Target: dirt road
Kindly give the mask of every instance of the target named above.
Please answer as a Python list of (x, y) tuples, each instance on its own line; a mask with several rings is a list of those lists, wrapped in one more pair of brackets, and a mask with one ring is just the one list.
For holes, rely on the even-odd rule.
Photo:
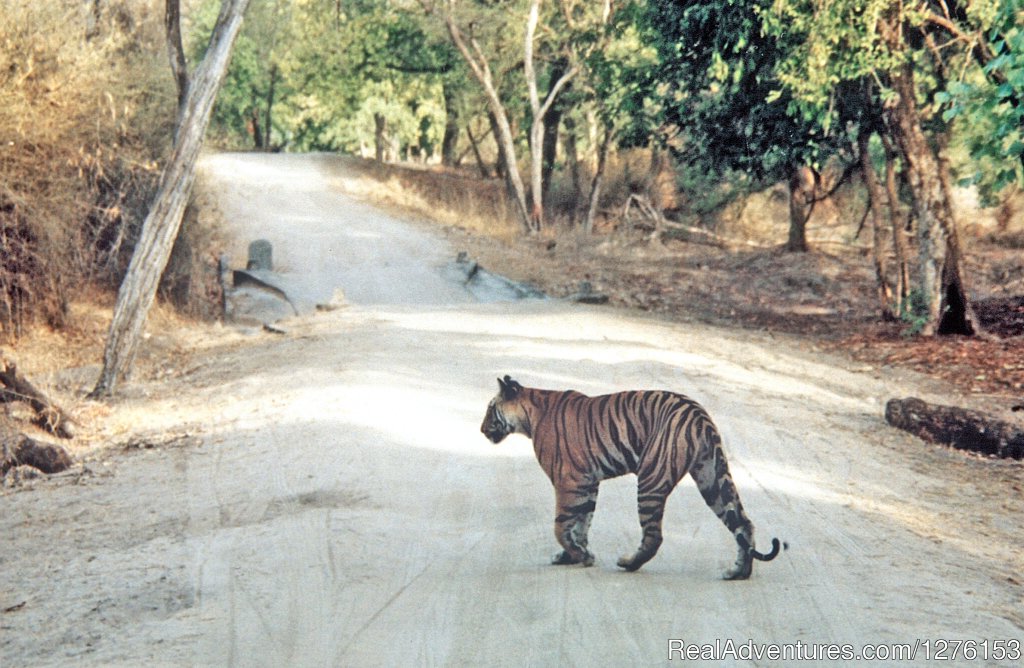
[[(795, 660), (747, 659), (762, 651), (819, 653), (832, 644), (859, 656), (867, 645), (917, 644), (916, 664), (954, 640), (972, 641), (950, 665), (1019, 665), (1010, 653), (1024, 641), (1022, 466), (993, 463), (930, 447), (885, 426), (881, 416), (885, 398), (922, 393), (917, 380), (875, 369), (851, 369), (784, 339), (642, 318), (625, 312), (546, 301), (481, 303), (446, 276), (441, 266), (457, 252), (438, 237), (345, 197), (331, 186), (337, 174), (326, 157), (227, 155), (206, 160), (225, 217), (239, 231), (239, 248), (256, 235), (274, 241), (276, 262), (323, 290), (341, 284), (352, 305), (288, 323), (288, 335), (217, 341), (186, 361), (172, 378), (145, 384), (113, 407), (111, 419), (135, 423), (145, 448), (114, 452), (79, 484), (49, 482), (1, 496), (0, 666), (479, 666), (659, 666), (684, 651), (734, 650), (715, 665), (793, 665)], [(717, 579), (735, 556), (731, 538), (686, 479), (669, 501), (662, 552), (638, 573), (621, 573), (614, 561), (639, 542), (633, 477), (604, 483), (590, 536), (597, 563), (590, 569), (547, 565), (553, 552), (553, 493), (523, 436), (493, 446), (477, 431), (497, 376), (508, 372), (527, 385), (597, 392), (649, 387), (683, 390), (706, 405), (723, 432), (738, 487), (764, 547), (773, 535), (788, 541), (791, 548), (744, 583)]]

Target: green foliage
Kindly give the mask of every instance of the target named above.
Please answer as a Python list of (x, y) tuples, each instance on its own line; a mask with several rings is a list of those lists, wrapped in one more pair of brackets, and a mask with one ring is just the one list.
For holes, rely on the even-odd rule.
[[(613, 3), (609, 22), (602, 18), (603, 3), (567, 0), (544, 2), (534, 50), (542, 95), (561, 61), (581, 69), (566, 91), (558, 110), (574, 124), (578, 149), (591, 151), (605, 129), (611, 129), (618, 147), (646, 146), (656, 141), (673, 149), (684, 185), (709, 194), (708, 182), (720, 179), (749, 188), (786, 178), (796, 164), (819, 165), (847, 151), (856, 132), (886, 132), (883, 110), (892, 99), (888, 77), (906, 60), (914, 63), (923, 123), (937, 136), (955, 128), (951, 148), (967, 162), (963, 170), (987, 197), (1011, 181), (1024, 182), (1021, 167), (1024, 151), (1024, 32), (1019, 1), (975, 0), (952, 14), (962, 38), (954, 38), (929, 17), (935, 3), (896, 3), (888, 0), (632, 0)], [(445, 122), (457, 113), (463, 126), (483, 115), (483, 98), (447, 38), (438, 13), (423, 12), (424, 4), (411, 0), (256, 0), (250, 9), (216, 113), (215, 134), (235, 146), (253, 146), (249, 126), (272, 119), (271, 143), (291, 149), (372, 152), (376, 118), (385, 117), (389, 144), (402, 154), (438, 152)], [(460, 0), (451, 4), (458, 24), (482, 47), (521, 146), (531, 119), (521, 71), (526, 0)], [(194, 34), (208, 35), (220, 0), (200, 0)], [(969, 44), (981, 35), (990, 54), (983, 68), (975, 63)], [(938, 66), (923, 39), (931, 34), (944, 62)], [(193, 44), (193, 62), (205, 45)], [(273, 113), (266, 114), (273, 85)], [(888, 26), (900, 26), (897, 40)]]
[[(234, 53), (228, 76), (219, 98), (213, 125), (218, 138), (227, 145), (253, 147), (255, 124), (265, 133), (268, 116), (272, 123), (271, 144), (293, 150), (341, 150), (355, 153), (373, 151), (376, 114), (385, 116), (388, 142), (402, 151), (409, 149), (432, 153), (439, 144), (444, 125), (445, 108), (441, 87), (442, 80), (458, 81), (458, 63), (447, 43), (425, 30), (417, 6), (397, 0), (385, 2), (264, 0), (253, 2)], [(205, 0), (197, 15), (200, 24), (215, 20), (219, 0)], [(199, 55), (205, 44), (193, 44), (193, 51)]]
[(943, 117), (946, 121), (961, 119), (960, 126), (973, 163), (971, 172), (963, 183), (977, 185), (985, 202), (993, 203), (997, 192), (1011, 183), (1024, 184), (1024, 37), (1024, 11), (1009, 1), (998, 6), (998, 10), (989, 17), (982, 15), (979, 20), (990, 19), (982, 27), (991, 57), (979, 71), (970, 72), (968, 77), (951, 82), (935, 99), (944, 106)]
[(884, 44), (880, 27), (893, 9), (892, 0), (839, 0), (835, 2), (823, 3), (806, 0), (775, 0), (756, 9), (766, 33), (786, 42), (787, 46), (781, 55), (776, 71), (779, 83), (791, 96), (788, 107), (790, 113), (816, 123), (827, 131), (838, 126), (841, 101), (836, 97), (846, 84), (864, 79), (881, 82), (883, 74), (892, 70), (903, 61), (905, 54), (891, 49)]
[(679, 136), (672, 145), (679, 160), (701, 173), (716, 173), (723, 176), (739, 171), (758, 183), (769, 183), (786, 177), (795, 164), (824, 161), (840, 146), (815, 114), (795, 114), (791, 95), (779, 77), (777, 69), (791, 49), (786, 35), (765, 32), (758, 17), (771, 9), (771, 0), (715, 0), (711, 2), (649, 2), (645, 18), (646, 30), (653, 35), (661, 63), (658, 74), (658, 90), (662, 93), (664, 105), (663, 127), (675, 129)]
[(590, 40), (603, 46), (587, 52), (584, 62), (586, 78), (576, 89), (587, 93), (575, 96), (574, 103), (585, 102), (592, 104), (605, 127), (618, 129), (619, 145), (623, 147), (644, 146), (649, 143), (662, 114), (661, 102), (657, 89), (659, 82), (657, 75), (660, 66), (657, 49), (650, 44), (649, 34), (645, 33), (639, 23), (643, 3), (631, 2), (621, 7), (599, 35), (596, 31), (586, 34)]

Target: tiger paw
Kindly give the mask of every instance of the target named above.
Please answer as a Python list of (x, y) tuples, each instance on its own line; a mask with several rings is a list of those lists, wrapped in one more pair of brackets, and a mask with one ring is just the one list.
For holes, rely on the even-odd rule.
[(742, 557), (734, 566), (723, 574), (723, 579), (729, 581), (745, 580), (749, 578), (752, 572), (752, 558), (748, 557), (744, 559)]
[(630, 572), (639, 571), (641, 566), (655, 556), (653, 551), (638, 550), (634, 553), (618, 559), (618, 568), (624, 569)]
[(581, 556), (573, 556), (567, 551), (561, 551), (552, 558), (551, 563), (554, 565), (569, 565), (580, 564), (586, 567), (593, 565), (595, 560), (594, 555), (588, 551), (583, 552)]
[(551, 562), (552, 565), (571, 565), (579, 562), (571, 556), (565, 551), (561, 551), (552, 557)]

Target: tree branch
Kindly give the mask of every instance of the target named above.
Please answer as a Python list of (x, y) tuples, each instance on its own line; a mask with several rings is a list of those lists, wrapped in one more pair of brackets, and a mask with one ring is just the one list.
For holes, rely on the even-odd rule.
[(183, 48), (180, 25), (180, 0), (166, 0), (165, 17), (164, 17), (166, 37), (168, 52), (172, 74), (176, 82), (178, 98), (178, 109), (179, 115), (185, 104), (190, 83), (187, 63)]

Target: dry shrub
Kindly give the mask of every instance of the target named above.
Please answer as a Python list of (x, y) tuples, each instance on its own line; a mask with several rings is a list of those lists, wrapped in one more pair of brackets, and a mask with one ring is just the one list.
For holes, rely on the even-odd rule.
[[(665, 153), (654, 153), (649, 149), (636, 148), (610, 152), (603, 176), (595, 232), (600, 234), (615, 230), (631, 194), (646, 197), (658, 210), (671, 211), (679, 207), (679, 195), (674, 172)], [(578, 225), (586, 213), (596, 160), (592, 157), (580, 162), (578, 181), (574, 183), (574, 179), (567, 168), (558, 169), (553, 173), (550, 187), (545, 197), (545, 215), (550, 224), (570, 229)]]
[(15, 339), (26, 325), (39, 319), (59, 327), (67, 316), (67, 304), (81, 288), (97, 282), (114, 286), (121, 276), (157, 178), (157, 159), (168, 144), (174, 118), (174, 101), (162, 49), (162, 4), (156, 0), (116, 0), (107, 2), (0, 0), (0, 94), (5, 102), (0, 107), (0, 241), (4, 250), (0, 271), (0, 339)]
[(182, 224), (166, 268), (162, 276), (158, 294), (184, 315), (205, 320), (213, 320), (222, 316), (223, 302), (223, 289), (220, 281), (218, 255), (229, 244), (222, 234), (220, 213), (216, 204), (217, 194), (206, 189), (199, 182), (194, 189), (190, 203), (184, 214)]

